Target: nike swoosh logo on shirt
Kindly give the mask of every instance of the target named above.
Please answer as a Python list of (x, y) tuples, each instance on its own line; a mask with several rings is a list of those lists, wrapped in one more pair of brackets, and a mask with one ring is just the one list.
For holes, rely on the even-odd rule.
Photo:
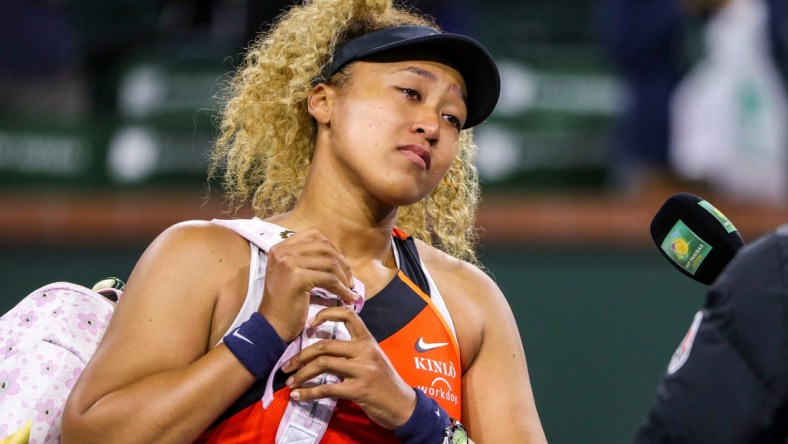
[(420, 337), (418, 341), (416, 342), (415, 347), (418, 352), (424, 352), (438, 348), (448, 345), (448, 342), (435, 343), (431, 343), (425, 342), (423, 337)]
[(254, 343), (250, 340), (244, 336), (239, 333), (238, 329), (237, 329), (233, 331), (232, 335), (252, 345), (254, 345)]

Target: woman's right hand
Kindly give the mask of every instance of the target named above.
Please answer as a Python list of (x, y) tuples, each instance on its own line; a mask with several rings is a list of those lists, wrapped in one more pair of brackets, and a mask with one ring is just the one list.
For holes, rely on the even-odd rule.
[(349, 265), (342, 254), (317, 227), (313, 227), (295, 234), (272, 247), (268, 254), (264, 292), (259, 311), (273, 327), (284, 342), (291, 342), (301, 333), (307, 319), (310, 291), (317, 286), (336, 294), (346, 303), (353, 303), (359, 296), (350, 289), (352, 285), (352, 274)]

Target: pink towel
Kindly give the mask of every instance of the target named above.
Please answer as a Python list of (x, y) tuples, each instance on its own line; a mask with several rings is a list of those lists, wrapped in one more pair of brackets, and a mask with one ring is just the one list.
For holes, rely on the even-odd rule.
[[(318, 443), (324, 434), (337, 402), (337, 398), (323, 398), (312, 401), (302, 401), (290, 400), (279, 426), (276, 439), (277, 444), (309, 444)], [(275, 373), (290, 359), (301, 350), (323, 339), (351, 340), (350, 334), (343, 322), (328, 321), (315, 328), (305, 327), (301, 335), (290, 344), (275, 366), (268, 379), (262, 401), (264, 409), (268, 407), (273, 399), (272, 385)], [(344, 304), (336, 295), (320, 288), (316, 288), (311, 291), (311, 298), (308, 315), (308, 320), (312, 319), (322, 310), (327, 307), (340, 306)], [(341, 382), (341, 378), (335, 375), (325, 373), (305, 382), (304, 387), (313, 387), (317, 385)], [(354, 278), (353, 290), (361, 297), (351, 306), (357, 314), (362, 309), (364, 301), (364, 285)]]

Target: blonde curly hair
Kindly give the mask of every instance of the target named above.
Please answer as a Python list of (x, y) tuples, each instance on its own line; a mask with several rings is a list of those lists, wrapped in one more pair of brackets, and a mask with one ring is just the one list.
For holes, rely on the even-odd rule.
[[(209, 178), (221, 179), (230, 203), (237, 209), (250, 201), (256, 215), (266, 217), (291, 210), (303, 189), (315, 149), (316, 125), (307, 108), (307, 100), (312, 90), (312, 83), (330, 61), (336, 47), (360, 35), (397, 25), (412, 24), (439, 28), (431, 21), (414, 12), (393, 5), (391, 0), (307, 0), (303, 4), (292, 7), (276, 20), (269, 32), (259, 37), (246, 52), (245, 59), (228, 86), (219, 126), (220, 132), (212, 154)], [(447, 174), (433, 192), (422, 201), (398, 210), (397, 226), (410, 234), (458, 258), (477, 264), (475, 245), (477, 238), (475, 215), (480, 197), (477, 171), (475, 167), (476, 147), (469, 129), (461, 131), (458, 155)]]

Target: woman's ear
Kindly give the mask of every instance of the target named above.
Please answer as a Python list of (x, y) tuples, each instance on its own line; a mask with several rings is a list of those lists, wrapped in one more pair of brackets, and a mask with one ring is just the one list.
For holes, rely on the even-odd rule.
[(336, 92), (335, 89), (330, 86), (323, 83), (320, 83), (314, 87), (308, 98), (308, 110), (318, 124), (329, 125), (331, 118), (331, 113), (334, 97)]

